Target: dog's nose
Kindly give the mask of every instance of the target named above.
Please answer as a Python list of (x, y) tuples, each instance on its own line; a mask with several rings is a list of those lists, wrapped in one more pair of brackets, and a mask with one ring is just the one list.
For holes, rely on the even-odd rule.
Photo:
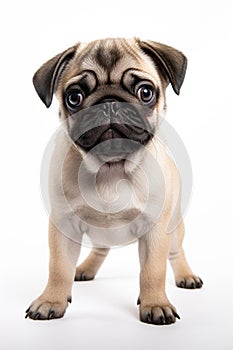
[(101, 101), (101, 104), (104, 104), (105, 108), (108, 112), (109, 116), (113, 116), (116, 115), (117, 111), (121, 108), (122, 104), (122, 102), (114, 98), (106, 98)]

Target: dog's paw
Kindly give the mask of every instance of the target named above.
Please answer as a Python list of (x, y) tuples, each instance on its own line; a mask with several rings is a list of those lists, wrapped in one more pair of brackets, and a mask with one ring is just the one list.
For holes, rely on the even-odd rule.
[(193, 289), (199, 289), (203, 286), (203, 282), (201, 278), (195, 275), (189, 275), (191, 276), (180, 277), (176, 278), (176, 286), (180, 288)]
[(176, 322), (176, 318), (180, 319), (180, 318), (175, 309), (172, 305), (168, 304), (169, 305), (159, 306), (156, 305), (152, 306), (148, 306), (140, 307), (140, 319), (142, 322), (157, 325), (168, 325)]
[(42, 296), (41, 296), (34, 301), (32, 303), (26, 311), (26, 315), (25, 318), (30, 318), (34, 320), (49, 320), (63, 317), (64, 315), (69, 302), (71, 302), (71, 298), (70, 297), (64, 300), (53, 300), (53, 298), (46, 298)]
[(87, 269), (83, 269), (80, 265), (80, 268), (79, 265), (76, 269), (75, 277), (74, 280), (77, 281), (89, 281), (94, 279), (95, 277), (95, 273), (94, 275), (93, 271)]

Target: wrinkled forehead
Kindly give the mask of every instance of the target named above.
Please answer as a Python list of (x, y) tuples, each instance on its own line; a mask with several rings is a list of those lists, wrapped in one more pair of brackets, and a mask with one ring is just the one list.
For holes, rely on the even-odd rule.
[(66, 79), (69, 80), (85, 71), (89, 71), (94, 72), (99, 82), (103, 84), (112, 83), (110, 84), (119, 83), (123, 74), (128, 70), (137, 70), (142, 73), (149, 74), (154, 79), (158, 81), (160, 80), (157, 72), (151, 59), (145, 54), (141, 50), (137, 45), (134, 39), (127, 40), (125, 39), (106, 39), (88, 43), (90, 44), (81, 44), (78, 49), (73, 61), (69, 67), (67, 74)]

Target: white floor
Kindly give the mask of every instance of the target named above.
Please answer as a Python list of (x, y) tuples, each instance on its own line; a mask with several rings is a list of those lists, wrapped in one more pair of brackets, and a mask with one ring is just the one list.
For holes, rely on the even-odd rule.
[[(138, 319), (138, 310), (136, 303), (138, 292), (138, 277), (137, 248), (135, 244), (111, 252), (95, 281), (75, 283), (73, 290), (73, 300), (63, 319), (48, 321), (34, 321), (24, 318), (24, 311), (31, 300), (41, 291), (46, 275), (46, 260), (43, 253), (41, 262), (38, 251), (33, 252), (37, 260), (19, 270), (20, 266), (15, 266), (15, 274), (5, 276), (3, 290), (5, 295), (1, 298), (2, 303), (0, 316), (1, 322), (1, 348), (5, 350), (31, 350), (52, 349), (63, 350), (80, 349), (84, 350), (99, 349), (143, 349), (147, 347), (158, 349), (207, 349), (220, 350), (233, 349), (232, 318), (233, 305), (232, 298), (232, 280), (221, 268), (217, 270), (211, 265), (214, 259), (211, 252), (207, 261), (197, 260), (203, 258), (201, 251), (196, 256), (195, 265), (205, 283), (203, 290), (186, 290), (175, 288), (170, 268), (168, 269), (167, 286), (167, 292), (172, 303), (176, 306), (181, 318), (176, 324), (167, 326), (154, 326), (141, 323)], [(88, 253), (85, 248), (83, 255)]]

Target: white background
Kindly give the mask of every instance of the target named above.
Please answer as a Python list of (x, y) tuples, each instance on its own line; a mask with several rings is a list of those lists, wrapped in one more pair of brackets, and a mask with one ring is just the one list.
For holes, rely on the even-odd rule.
[[(231, 0), (159, 1), (43, 1), (22, 1), (1, 2), (0, 20), (1, 44), (1, 71), (0, 75), (1, 117), (0, 145), (1, 157), (1, 252), (0, 345), (2, 349), (141, 349), (146, 348), (171, 349), (233, 349), (232, 318), (233, 307), (232, 256), (232, 216), (232, 183), (233, 179), (232, 160), (232, 117), (232, 64), (233, 4)], [(169, 87), (167, 96), (168, 108), (167, 120), (174, 126), (186, 145), (192, 162), (194, 182), (192, 200), (186, 218), (186, 253), (194, 271), (203, 278), (205, 285), (201, 291), (181, 290), (175, 287), (170, 268), (167, 279), (167, 293), (183, 319), (174, 325), (163, 327), (142, 324), (138, 320), (136, 301), (138, 294), (138, 262), (136, 245), (114, 250), (110, 254), (95, 281), (76, 284), (73, 289), (73, 303), (68, 309), (64, 319), (39, 322), (24, 319), (24, 311), (32, 300), (41, 292), (46, 282), (48, 258), (47, 237), (47, 218), (41, 201), (39, 183), (40, 163), (44, 149), (51, 135), (58, 125), (56, 100), (49, 110), (44, 107), (33, 89), (31, 78), (36, 69), (49, 58), (77, 42), (113, 36), (138, 37), (162, 42), (182, 50), (189, 59), (187, 75), (179, 97)]]

